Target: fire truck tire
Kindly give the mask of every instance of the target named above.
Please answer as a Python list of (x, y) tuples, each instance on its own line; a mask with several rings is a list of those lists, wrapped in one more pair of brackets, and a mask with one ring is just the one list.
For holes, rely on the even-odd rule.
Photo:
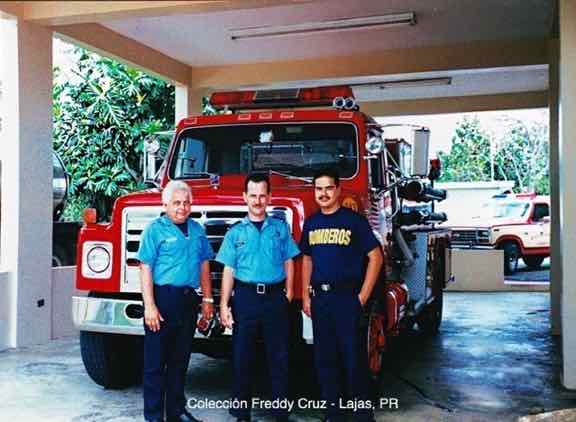
[(373, 379), (377, 379), (380, 375), (383, 362), (383, 355), (385, 351), (386, 342), (386, 338), (384, 326), (385, 319), (382, 310), (380, 309), (381, 305), (375, 300), (370, 305), (367, 314), (367, 319), (365, 328), (367, 335), (367, 342), (368, 364), (371, 375)]
[(86, 370), (91, 379), (97, 384), (109, 389), (120, 389), (141, 383), (142, 377), (143, 353), (143, 337), (139, 336), (111, 334), (81, 331), (80, 336), (81, 355)]
[(525, 256), (522, 258), (525, 263), (530, 269), (534, 270), (539, 269), (542, 263), (545, 258), (544, 256), (537, 256), (533, 255), (531, 256)]
[(443, 307), (443, 292), (441, 289), (440, 292), (430, 304), (426, 305), (416, 319), (416, 321), (421, 332), (425, 335), (434, 335), (438, 333), (442, 321)]
[(507, 241), (502, 244), (500, 248), (504, 253), (504, 275), (510, 275), (514, 274), (517, 270), (518, 265), (518, 261), (520, 257), (520, 250), (517, 244), (513, 241)]

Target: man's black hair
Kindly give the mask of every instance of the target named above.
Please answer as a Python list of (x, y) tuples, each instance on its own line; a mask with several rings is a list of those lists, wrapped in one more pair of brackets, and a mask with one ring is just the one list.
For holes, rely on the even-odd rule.
[(248, 183), (250, 182), (257, 183), (265, 182), (267, 186), (267, 193), (271, 193), (271, 189), (269, 177), (267, 173), (257, 172), (253, 172), (248, 175), (245, 179), (244, 184), (244, 192), (248, 193), (247, 192)]
[(316, 180), (319, 178), (324, 177), (328, 177), (332, 178), (336, 187), (340, 186), (340, 179), (339, 172), (336, 168), (332, 167), (328, 168), (327, 168), (316, 171), (313, 176), (313, 184), (315, 185)]

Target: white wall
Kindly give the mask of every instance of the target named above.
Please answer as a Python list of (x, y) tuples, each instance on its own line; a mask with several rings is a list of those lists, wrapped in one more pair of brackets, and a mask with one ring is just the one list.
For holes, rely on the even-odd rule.
[(12, 306), (12, 286), (9, 272), (4, 272), (0, 270), (0, 351), (5, 349), (11, 347), (11, 342), (13, 326), (11, 316), (13, 311)]
[[(12, 311), (8, 317), (8, 324), (13, 327), (10, 331), (10, 346), (14, 347), (47, 342), (50, 338), (51, 326), (51, 269), (52, 208), (52, 32), (45, 28), (14, 19), (1, 21), (0, 36), (4, 41), (0, 56), (3, 98), (0, 106), (3, 118), (0, 136), (2, 147), (0, 152), (3, 156), (2, 177), (2, 230), (1, 237), (3, 270), (10, 272), (11, 276), (5, 284), (10, 284), (9, 291)], [(5, 159), (8, 152), (10, 159)]]
[(51, 338), (54, 339), (67, 336), (74, 336), (79, 333), (75, 328), (72, 321), (72, 310), (71, 306), (72, 300), (72, 296), (84, 296), (86, 292), (75, 290), (75, 282), (76, 266), (69, 267), (60, 267), (52, 269), (52, 329)]

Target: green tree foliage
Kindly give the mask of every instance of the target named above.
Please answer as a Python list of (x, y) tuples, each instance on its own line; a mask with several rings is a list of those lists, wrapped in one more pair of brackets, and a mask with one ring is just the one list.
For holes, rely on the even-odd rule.
[(174, 88), (165, 82), (112, 60), (78, 48), (74, 50), (77, 59), (71, 68), (64, 70), (56, 68), (53, 96), (54, 136), (54, 148), (63, 160), (71, 179), (69, 208), (64, 212), (66, 217), (76, 219), (81, 208), (86, 205), (97, 208), (99, 215), (105, 218), (110, 215), (113, 202), (118, 196), (142, 188), (141, 166), (143, 142), (145, 138), (154, 132), (173, 128), (174, 116)]
[(440, 181), (455, 181), (466, 182), (490, 180), (491, 174), (490, 140), (489, 136), (481, 127), (480, 122), (477, 117), (465, 117), (459, 123), (455, 130), (452, 140), (451, 150), (448, 154), (440, 153), (439, 156), (442, 162), (443, 169)]
[(549, 161), (548, 156), (549, 146), (547, 125), (540, 123), (527, 123), (514, 119), (509, 119), (506, 125), (506, 130), (499, 147), (496, 157), (496, 167), (499, 171), (498, 180), (512, 180), (516, 181), (515, 190), (519, 192), (534, 192), (549, 195)]
[(501, 137), (497, 139), (482, 128), (479, 119), (475, 117), (464, 117), (457, 125), (449, 153), (439, 153), (443, 168), (440, 181), (449, 182), (483, 181), (498, 180), (515, 180), (514, 192), (530, 192), (534, 191), (540, 194), (549, 195), (548, 129), (546, 124), (535, 122), (528, 123), (515, 119), (508, 118), (503, 121), (503, 129)]

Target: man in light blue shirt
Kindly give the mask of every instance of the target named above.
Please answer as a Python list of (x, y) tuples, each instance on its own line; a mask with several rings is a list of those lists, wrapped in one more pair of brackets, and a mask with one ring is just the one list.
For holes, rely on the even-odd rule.
[[(234, 225), (227, 233), (217, 256), (216, 260), (224, 265), (220, 307), (222, 323), (233, 330), (233, 361), (234, 369), (233, 392), (234, 398), (247, 405), (229, 412), (240, 421), (250, 421), (251, 408), (251, 377), (254, 372), (255, 349), (258, 333), (262, 332), (271, 379), (272, 400), (282, 400), (287, 398), (289, 317), (288, 308), (293, 296), (293, 283), (294, 269), (292, 259), (300, 253), (285, 221), (267, 215), (266, 208), (270, 200), (270, 185), (268, 177), (262, 174), (251, 174), (246, 178), (243, 196), (248, 208), (248, 216), (242, 221)], [(288, 411), (281, 409), (274, 409), (277, 421), (288, 421)], [(234, 288), (233, 311), (228, 305)]]
[(190, 218), (192, 194), (188, 185), (180, 181), (170, 181), (161, 194), (166, 214), (158, 217), (147, 226), (142, 235), (138, 256), (140, 263), (145, 326), (143, 387), (144, 399), (144, 416), (147, 421), (163, 421), (166, 412), (168, 422), (198, 421), (185, 408), (184, 384), (190, 356), (200, 298), (195, 291), (200, 286), (202, 290), (202, 313), (205, 318), (211, 319), (213, 315), (213, 304), (209, 265), (208, 261), (214, 254), (202, 227)]

